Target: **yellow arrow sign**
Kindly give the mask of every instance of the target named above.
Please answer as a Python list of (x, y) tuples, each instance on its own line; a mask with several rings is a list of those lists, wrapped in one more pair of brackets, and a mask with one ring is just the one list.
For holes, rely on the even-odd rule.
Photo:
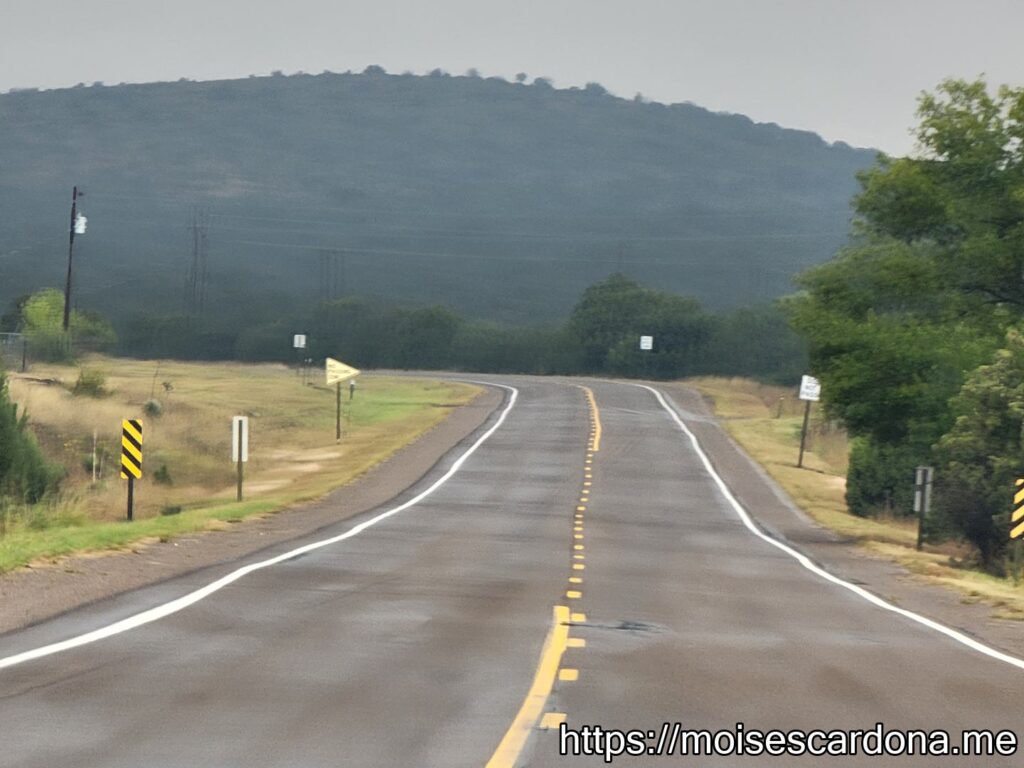
[(326, 382), (328, 385), (348, 380), (359, 375), (361, 371), (342, 362), (328, 357), (326, 360)]

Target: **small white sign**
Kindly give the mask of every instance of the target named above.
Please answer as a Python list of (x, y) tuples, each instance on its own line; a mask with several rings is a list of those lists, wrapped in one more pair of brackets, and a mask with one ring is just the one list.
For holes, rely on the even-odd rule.
[(306, 346), (306, 334), (295, 334), (293, 337), (293, 347), (297, 349), (304, 349)]
[(249, 432), (248, 425), (248, 417), (244, 416), (234, 416), (232, 419), (232, 462), (238, 463), (239, 459), (239, 448), (241, 448), (241, 460), (243, 463), (248, 461), (249, 448), (248, 443)]
[(87, 227), (87, 217), (81, 214), (77, 214), (74, 225), (74, 233), (80, 235), (85, 234)]
[(640, 350), (645, 351), (651, 351), (653, 348), (653, 336), (647, 335), (641, 335), (639, 345)]
[(821, 388), (820, 382), (814, 377), (807, 375), (803, 375), (801, 381), (799, 393), (799, 399), (807, 401), (819, 401)]

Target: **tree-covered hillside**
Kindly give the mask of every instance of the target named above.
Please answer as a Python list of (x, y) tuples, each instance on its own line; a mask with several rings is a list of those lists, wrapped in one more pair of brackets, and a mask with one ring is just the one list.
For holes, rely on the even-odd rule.
[(584, 287), (616, 271), (718, 308), (765, 300), (792, 290), (790, 275), (828, 258), (845, 239), (855, 172), (871, 164), (874, 153), (826, 143), (814, 134), (754, 123), (742, 116), (715, 114), (690, 104), (667, 105), (615, 98), (596, 85), (560, 91), (541, 79), (528, 84), (473, 77), (390, 75), (374, 67), (363, 73), (254, 77), (245, 80), (86, 87), (0, 94), (0, 302), (4, 305), (37, 287), (63, 284), (70, 189), (76, 183), (87, 193), (80, 206), (90, 220), (87, 234), (76, 240), (76, 307), (103, 310), (120, 321), (137, 310), (172, 314), (183, 309), (195, 235), (189, 226), (194, 206), (206, 224), (205, 314), (235, 325), (266, 318), (268, 312), (344, 295), (375, 295), (403, 303), (440, 303), (471, 316), (516, 322), (563, 319)]

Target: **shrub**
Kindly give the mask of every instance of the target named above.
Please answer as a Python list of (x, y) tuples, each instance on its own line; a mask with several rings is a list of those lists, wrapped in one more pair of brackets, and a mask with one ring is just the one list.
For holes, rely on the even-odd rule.
[(59, 471), (45, 460), (34, 437), (28, 429), (27, 413), (23, 412), (19, 415), (17, 405), (10, 402), (5, 375), (0, 370), (0, 497), (6, 496), (29, 502), (36, 502), (56, 486), (59, 476)]
[(164, 485), (169, 486), (173, 484), (173, 481), (166, 463), (161, 463), (160, 467), (154, 471), (153, 476), (154, 482), (160, 485)]
[(79, 371), (79, 376), (72, 390), (72, 394), (76, 396), (86, 396), (96, 398), (105, 397), (108, 393), (105, 388), (106, 380), (105, 375), (99, 369), (82, 367)]
[(851, 513), (864, 517), (885, 513), (900, 515), (912, 515), (915, 467), (926, 462), (922, 460), (917, 451), (901, 445), (881, 444), (866, 438), (859, 438), (853, 441), (851, 448), (847, 481), (846, 500)]
[(146, 415), (152, 417), (159, 417), (163, 412), (163, 407), (159, 400), (153, 399), (148, 399), (143, 406), (143, 410)]

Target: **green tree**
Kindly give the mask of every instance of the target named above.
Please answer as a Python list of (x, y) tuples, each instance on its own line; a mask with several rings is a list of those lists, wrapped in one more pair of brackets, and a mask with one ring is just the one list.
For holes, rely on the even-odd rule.
[(34, 357), (55, 360), (70, 359), (75, 348), (99, 351), (111, 348), (116, 342), (116, 335), (110, 324), (98, 313), (72, 311), (69, 321), (69, 335), (63, 332), (63, 318), (64, 296), (58, 289), (48, 288), (34, 293), (21, 304), (20, 328), (27, 338)]
[(436, 369), (448, 367), (453, 363), (452, 343), (463, 320), (446, 307), (432, 307), (397, 311), (390, 317), (388, 338), (394, 355), (394, 364), (403, 368), (431, 368)]
[(17, 405), (10, 400), (5, 373), (0, 370), (0, 497), (12, 497), (21, 501), (36, 502), (56, 483), (57, 473), (45, 460), (33, 436), (27, 427), (27, 415), (24, 411), (19, 415)]
[[(930, 459), (934, 445), (955, 423), (950, 401), (960, 391), (967, 373), (979, 367), (1000, 344), (1006, 330), (1024, 315), (1024, 89), (1001, 88), (993, 95), (982, 81), (947, 81), (919, 100), (918, 156), (894, 159), (882, 156), (876, 166), (860, 175), (862, 190), (856, 201), (855, 242), (830, 262), (805, 273), (798, 280), (804, 291), (786, 305), (794, 326), (808, 341), (811, 367), (821, 380), (829, 414), (842, 420), (859, 440), (852, 455), (847, 497), (851, 507), (862, 513), (906, 498), (907, 468)], [(981, 548), (985, 537), (969, 536)]]
[[(646, 288), (624, 275), (615, 274), (587, 289), (573, 311), (567, 328), (580, 346), (583, 370), (589, 372), (608, 372), (622, 375), (670, 378), (696, 373), (705, 362), (714, 322), (701, 308), (696, 300)], [(640, 335), (652, 335), (655, 339), (653, 351), (640, 351), (638, 347)]]
[(938, 443), (936, 455), (940, 463), (938, 474), (936, 527), (973, 542), (986, 566), (994, 564), (1005, 547), (1013, 482), (1024, 470), (1024, 451), (1022, 447), (1022, 430), (1024, 426), (1024, 337), (1017, 328), (1008, 330), (1005, 347), (997, 351), (990, 363), (979, 367), (970, 374), (951, 404), (955, 422), (949, 431)]
[(587, 288), (573, 310), (568, 328), (580, 345), (584, 370), (588, 372), (599, 372), (604, 370), (610, 349), (637, 334), (651, 298), (652, 293), (624, 275), (617, 273)]

